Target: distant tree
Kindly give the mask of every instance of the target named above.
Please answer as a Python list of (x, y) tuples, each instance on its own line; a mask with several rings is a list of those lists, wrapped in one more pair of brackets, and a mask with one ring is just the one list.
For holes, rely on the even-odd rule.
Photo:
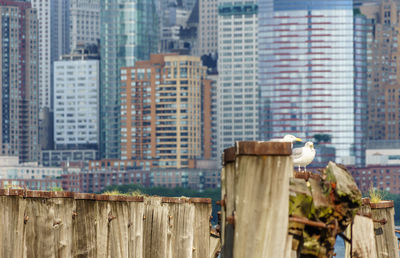
[(315, 140), (316, 144), (323, 143), (330, 143), (332, 139), (331, 135), (327, 134), (317, 134), (313, 136), (314, 140)]
[(205, 55), (201, 56), (201, 58), (203, 65), (207, 67), (209, 71), (216, 71), (217, 69), (217, 62), (218, 58), (217, 55), (207, 54), (209, 55)]

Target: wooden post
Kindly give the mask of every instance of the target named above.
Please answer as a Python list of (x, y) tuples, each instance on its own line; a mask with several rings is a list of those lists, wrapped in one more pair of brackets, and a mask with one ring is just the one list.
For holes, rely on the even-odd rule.
[(224, 166), (221, 172), (221, 232), (222, 248), (221, 253), (222, 257), (233, 257), (234, 226), (233, 222), (235, 207), (235, 195), (234, 191), (235, 181), (235, 149), (236, 148), (232, 147), (224, 150), (223, 161)]
[(352, 224), (348, 229), (351, 241), (352, 242), (351, 246), (346, 243), (346, 258), (374, 258), (378, 257), (376, 252), (374, 232), (374, 228), (372, 219), (367, 217), (363, 216), (356, 215)]
[(378, 257), (376, 252), (375, 235), (373, 221), (371, 215), (370, 198), (362, 198), (362, 205), (358, 213), (360, 215), (356, 215), (353, 221), (346, 230), (346, 234), (347, 238), (351, 240), (351, 244), (345, 241), (346, 254), (345, 252), (345, 258), (374, 258)]
[(235, 168), (235, 186), (234, 190), (235, 198), (234, 227), (235, 231), (234, 240), (233, 257), (237, 258), (244, 257), (248, 258), (257, 257), (284, 257), (287, 252), (287, 246), (289, 203), (289, 177), (293, 169), (293, 164), (290, 156), (292, 151), (290, 143), (266, 142), (237, 142), (235, 147), (236, 151)]
[(28, 219), (27, 215), (25, 214), (25, 210), (27, 201), (19, 196), (0, 196), (0, 232), (2, 232), (0, 235), (0, 257), (24, 257), (25, 225), (24, 221), (24, 217)]
[(378, 203), (370, 203), (371, 209), (372, 219), (374, 220), (375, 240), (377, 252), (378, 257), (382, 257), (399, 258), (399, 254), (398, 250), (397, 239), (395, 235), (394, 218), (394, 201), (382, 201)]

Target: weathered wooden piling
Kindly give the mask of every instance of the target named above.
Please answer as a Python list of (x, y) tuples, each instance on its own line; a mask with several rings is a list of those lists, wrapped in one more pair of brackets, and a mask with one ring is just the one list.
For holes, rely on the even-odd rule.
[(221, 233), (221, 239), (222, 253), (224, 257), (233, 257), (234, 228), (235, 196), (235, 155), (235, 149), (236, 148), (232, 147), (224, 150), (223, 161), (223, 167), (221, 173), (221, 226), (222, 224)]
[(358, 214), (352, 224), (351, 229), (348, 229), (348, 233), (347, 235), (352, 241), (351, 245), (346, 244), (346, 258), (355, 257), (360, 257), (364, 258), (377, 257), (381, 258), (390, 257), (397, 258), (399, 257), (398, 253), (397, 238), (395, 235), (394, 218), (394, 201), (381, 201), (377, 203), (372, 203), (369, 198), (363, 198), (363, 204)]
[(378, 257), (376, 251), (374, 232), (374, 229), (372, 219), (364, 216), (356, 215), (353, 222), (349, 227), (346, 232), (346, 234), (350, 240), (352, 244), (346, 243), (346, 253), (345, 258), (374, 258)]
[(378, 257), (376, 252), (375, 237), (374, 227), (371, 213), (370, 200), (367, 198), (362, 198), (362, 205), (358, 213), (355, 217), (353, 221), (346, 230), (346, 236), (352, 243), (345, 242), (345, 246), (346, 250), (345, 254), (345, 258), (374, 258)]
[(66, 192), (50, 192), (3, 189), (0, 193), (0, 231), (0, 257), (94, 257), (182, 257), (210, 257), (210, 230), (211, 200), (203, 198), (187, 198), (143, 197), (85, 194)]
[[(290, 143), (266, 142), (236, 142), (234, 157), (230, 148), (225, 151), (225, 160), (223, 172), (225, 179), (226, 196), (221, 196), (225, 202), (224, 212), (225, 222), (222, 226), (226, 228), (223, 231), (224, 245), (222, 249), (222, 257), (285, 257), (287, 250), (287, 245), (289, 194), (289, 177), (293, 169)], [(233, 246), (231, 240), (230, 230), (234, 231), (233, 238)], [(230, 193), (233, 193), (234, 204)], [(226, 155), (231, 152), (231, 156)]]
[(378, 257), (383, 257), (398, 258), (399, 254), (397, 242), (397, 237), (395, 236), (394, 217), (394, 201), (381, 201), (378, 203), (370, 203), (371, 211), (372, 218), (374, 222), (375, 238), (376, 248)]

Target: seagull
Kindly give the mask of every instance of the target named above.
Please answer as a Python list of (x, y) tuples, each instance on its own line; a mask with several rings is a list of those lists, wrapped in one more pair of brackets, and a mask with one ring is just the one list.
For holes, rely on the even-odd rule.
[(300, 148), (297, 148), (293, 149), (291, 158), (292, 156), (294, 166), (298, 166), (298, 170), (300, 173), (300, 166), (304, 167), (304, 172), (306, 172), (306, 166), (310, 164), (313, 160), (315, 156), (316, 152), (314, 148), (314, 146), (312, 142), (306, 142), (305, 146)]
[(302, 140), (301, 139), (296, 137), (292, 135), (285, 135), (283, 138), (279, 139), (271, 139), (270, 142), (290, 142), (292, 143), (296, 141), (302, 142)]

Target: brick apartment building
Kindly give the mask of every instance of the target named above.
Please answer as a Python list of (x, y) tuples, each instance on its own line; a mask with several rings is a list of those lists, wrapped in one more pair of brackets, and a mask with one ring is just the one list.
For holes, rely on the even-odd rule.
[(400, 165), (391, 166), (371, 165), (362, 168), (348, 167), (349, 172), (351, 173), (356, 182), (358, 187), (363, 193), (367, 193), (371, 186), (375, 188), (395, 194), (400, 194)]

